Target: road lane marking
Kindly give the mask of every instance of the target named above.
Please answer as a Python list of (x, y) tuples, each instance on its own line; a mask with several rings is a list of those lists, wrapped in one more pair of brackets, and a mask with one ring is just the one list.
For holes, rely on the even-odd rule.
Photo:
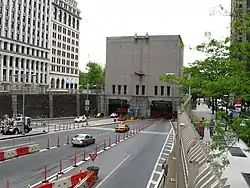
[(121, 161), (121, 163), (120, 163), (115, 167), (117, 168), (114, 168), (101, 182), (95, 187), (98, 188), (104, 183), (105, 183), (106, 180), (120, 167), (126, 162), (129, 157), (131, 157), (131, 154), (128, 155), (128, 156)]
[(161, 135), (168, 135), (169, 133), (160, 132), (152, 131), (142, 131), (140, 132), (144, 134), (148, 134)]
[[(166, 146), (168, 149), (169, 144), (167, 143), (172, 143), (173, 146), (173, 142), (170, 140), (170, 136), (171, 137), (173, 133), (174, 135), (173, 125), (171, 129), (169, 132), (170, 133), (168, 133), (161, 150), (155, 165), (152, 173), (148, 181), (146, 188), (148, 188), (152, 187), (151, 184), (154, 184), (154, 187), (158, 186), (159, 183), (164, 172), (163, 169), (161, 171), (157, 171), (158, 166), (161, 166), (162, 168), (162, 163), (159, 161), (163, 160), (166, 160), (166, 158), (164, 159), (163, 156), (168, 156), (171, 150), (166, 149)], [(159, 176), (156, 182), (154, 179), (153, 180), (155, 174), (158, 174)], [(167, 151), (167, 153), (165, 152), (163, 151)]]

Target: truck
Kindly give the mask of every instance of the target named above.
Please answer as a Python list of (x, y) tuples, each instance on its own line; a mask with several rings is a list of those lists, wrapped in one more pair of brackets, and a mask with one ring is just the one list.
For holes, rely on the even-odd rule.
[(12, 118), (10, 118), (6, 115), (4, 116), (2, 121), (1, 122), (1, 132), (4, 134), (17, 134), (28, 133), (32, 130), (31, 125), (31, 118), (26, 116), (23, 119), (23, 116), (19, 114), (19, 115), (16, 116)]

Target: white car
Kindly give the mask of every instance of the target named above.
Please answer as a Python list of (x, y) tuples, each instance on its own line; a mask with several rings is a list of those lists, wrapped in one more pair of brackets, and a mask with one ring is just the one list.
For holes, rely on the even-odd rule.
[(73, 146), (89, 146), (87, 145), (95, 144), (95, 138), (92, 136), (88, 134), (78, 134), (72, 138), (71, 142)]
[(110, 116), (110, 118), (117, 118), (118, 116), (118, 114), (114, 113), (113, 112)]
[(76, 123), (86, 122), (87, 119), (86, 116), (80, 116), (74, 119), (75, 124)]

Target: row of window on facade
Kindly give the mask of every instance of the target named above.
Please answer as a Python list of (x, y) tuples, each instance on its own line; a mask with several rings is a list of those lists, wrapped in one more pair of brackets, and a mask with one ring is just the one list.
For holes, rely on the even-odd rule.
[[(166, 86), (166, 92), (165, 90), (165, 86), (154, 86), (154, 95), (159, 95), (163, 96), (165, 95), (170, 96), (171, 94), (171, 88), (170, 86)], [(117, 86), (117, 90), (116, 89), (116, 85), (112, 85), (112, 93), (114, 94), (120, 94), (118, 95), (122, 94), (126, 95), (128, 91), (128, 86), (126, 85), (119, 85)], [(144, 85), (136, 85), (135, 92), (136, 95), (146, 95), (146, 86)], [(117, 93), (115, 92), (117, 91)]]
[(52, 57), (52, 63), (56, 64), (56, 63), (60, 65), (60, 64), (69, 66), (78, 68), (78, 62), (76, 62), (68, 60), (67, 61), (64, 59), (63, 59)]
[[(66, 43), (65, 45), (66, 41), (68, 45), (75, 45), (76, 50), (77, 48), (76, 52), (78, 53), (78, 51), (77, 47), (79, 46), (79, 42), (77, 38), (77, 40), (73, 39), (72, 40), (69, 38), (65, 38), (67, 37), (60, 34), (56, 34), (56, 32), (53, 32), (52, 35), (53, 39), (54, 39), (56, 40), (52, 40), (52, 45), (55, 46), (56, 46), (56, 41), (58, 41), (57, 46), (57, 47), (61, 48), (62, 47), (64, 49), (66, 49)], [(62, 43), (57, 40), (63, 41), (64, 42), (62, 46), (61, 44)], [(69, 48), (68, 50), (70, 50)]]
[(30, 72), (26, 72), (26, 75), (24, 71), (19, 72), (18, 70), (12, 71), (14, 70), (11, 70), (3, 69), (3, 80), (0, 80), (0, 81), (7, 82), (15, 82), (32, 83), (47, 84), (47, 74), (42, 73), (41, 72), (39, 76), (39, 73)]
[(7, 50), (12, 52), (21, 53), (24, 55), (27, 55), (36, 56), (36, 58), (46, 58), (47, 60), (48, 56), (48, 52), (41, 50), (40, 50), (33, 48), (24, 46), (17, 44), (1, 41), (0, 42), (0, 49)]
[[(65, 51), (57, 50), (56, 52), (56, 49), (52, 49), (52, 55), (62, 56), (62, 58), (68, 57), (66, 58), (73, 60), (78, 60), (78, 55), (71, 54), (68, 52), (66, 53)], [(66, 55), (67, 53), (67, 57)]]
[(56, 7), (54, 7), (53, 18), (55, 20), (60, 22), (61, 23), (62, 23), (79, 31), (79, 26), (80, 22), (79, 19), (78, 19), (71, 15), (66, 13), (67, 12), (64, 12)]
[[(21, 58), (17, 58), (10, 56), (4, 55), (3, 58), (3, 67), (8, 67), (12, 68), (12, 67), (24, 69), (26, 68), (27, 69), (35, 70), (39, 71), (39, 65), (40, 67), (40, 71), (45, 72), (47, 72), (48, 68), (48, 63), (41, 62), (33, 60), (32, 60)], [(8, 61), (8, 57), (9, 59), (9, 64)], [(26, 63), (25, 61), (26, 60)]]
[(64, 35), (68, 35), (70, 37), (74, 38), (79, 39), (79, 34), (74, 32), (75, 31), (71, 31), (71, 30), (61, 26), (54, 23), (53, 24), (53, 29), (54, 31), (58, 31), (59, 33), (63, 33)]
[(52, 65), (51, 67), (51, 71), (56, 72), (60, 72), (58, 73), (62, 72), (61, 73), (73, 74), (77, 75), (78, 73), (78, 69), (71, 68), (62, 66), (58, 66)]

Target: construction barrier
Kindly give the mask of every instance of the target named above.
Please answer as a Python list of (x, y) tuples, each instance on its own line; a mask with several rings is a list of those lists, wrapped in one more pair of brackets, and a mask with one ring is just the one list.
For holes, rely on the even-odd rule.
[(3, 151), (0, 152), (0, 161), (4, 161), (5, 160), (14, 158), (29, 154), (34, 153), (39, 151), (39, 144), (32, 144), (34, 145), (29, 145), (16, 148), (10, 149)]
[(97, 177), (94, 172), (90, 171), (83, 171), (85, 172), (80, 172), (76, 174), (51, 182), (42, 184), (42, 185), (35, 187), (36, 188), (72, 188), (78, 186), (80, 183), (81, 187), (87, 188), (91, 188), (93, 186), (97, 179)]

